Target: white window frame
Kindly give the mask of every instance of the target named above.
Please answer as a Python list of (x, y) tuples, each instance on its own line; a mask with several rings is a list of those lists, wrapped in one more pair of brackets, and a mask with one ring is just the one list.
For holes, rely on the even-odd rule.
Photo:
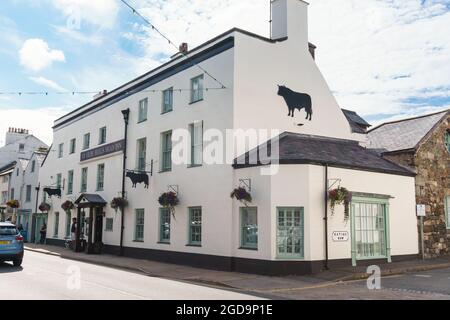
[(203, 162), (203, 134), (204, 130), (203, 125), (203, 121), (198, 121), (189, 125), (190, 137), (190, 167), (202, 166)]
[(142, 138), (137, 140), (136, 147), (136, 170), (141, 171), (145, 171), (147, 166), (146, 162), (147, 150), (147, 138)]
[(173, 87), (170, 88), (165, 90), (164, 90), (162, 94), (162, 114), (167, 113), (173, 111)]
[(204, 76), (203, 74), (198, 76), (191, 79), (191, 103), (193, 103), (201, 101), (204, 99)]
[(146, 98), (139, 101), (138, 112), (138, 123), (144, 122), (148, 120), (148, 98)]

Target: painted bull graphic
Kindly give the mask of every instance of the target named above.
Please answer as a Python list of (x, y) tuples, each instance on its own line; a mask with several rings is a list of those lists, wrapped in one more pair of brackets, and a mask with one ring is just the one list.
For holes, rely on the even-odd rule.
[(49, 197), (55, 196), (59, 196), (57, 197), (61, 198), (61, 189), (59, 188), (45, 188), (44, 187), (43, 192), (48, 194)]
[(278, 95), (283, 97), (289, 109), (289, 113), (288, 116), (294, 117), (295, 109), (297, 109), (300, 111), (304, 108), (307, 114), (306, 119), (307, 120), (311, 121), (313, 112), (312, 107), (312, 100), (309, 94), (302, 93), (296, 92), (290, 89), (285, 86), (280, 86), (279, 84), (278, 89)]

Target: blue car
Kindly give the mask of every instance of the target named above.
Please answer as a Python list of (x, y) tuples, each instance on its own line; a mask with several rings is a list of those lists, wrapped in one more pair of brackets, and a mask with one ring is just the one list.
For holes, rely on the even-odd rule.
[(21, 266), (23, 258), (24, 252), (24, 241), (23, 237), (15, 225), (11, 223), (7, 222), (0, 222), (0, 262), (5, 261), (12, 261), (14, 266), (17, 267)]

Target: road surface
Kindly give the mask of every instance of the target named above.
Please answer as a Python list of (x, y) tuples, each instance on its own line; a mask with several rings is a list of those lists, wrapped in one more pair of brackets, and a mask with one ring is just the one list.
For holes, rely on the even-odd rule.
[(145, 275), (61, 258), (29, 251), (26, 251), (22, 268), (15, 268), (9, 263), (0, 263), (0, 300), (106, 300), (188, 300), (226, 300), (257, 299), (257, 297), (209, 287), (151, 277)]

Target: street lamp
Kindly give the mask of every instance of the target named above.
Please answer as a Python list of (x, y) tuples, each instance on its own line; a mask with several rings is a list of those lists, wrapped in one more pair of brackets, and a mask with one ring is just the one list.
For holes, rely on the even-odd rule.
[[(123, 162), (122, 183), (122, 198), (125, 198), (125, 194), (126, 192), (125, 187), (126, 171), (127, 149), (128, 124), (129, 122), (130, 109), (128, 108), (126, 109), (121, 111), (124, 121), (125, 125), (124, 132), (124, 139), (123, 158)], [(121, 212), (122, 210), (121, 220), (121, 224), (120, 245), (120, 254), (122, 257), (123, 253), (123, 244), (124, 222), (124, 208), (122, 205)]]

